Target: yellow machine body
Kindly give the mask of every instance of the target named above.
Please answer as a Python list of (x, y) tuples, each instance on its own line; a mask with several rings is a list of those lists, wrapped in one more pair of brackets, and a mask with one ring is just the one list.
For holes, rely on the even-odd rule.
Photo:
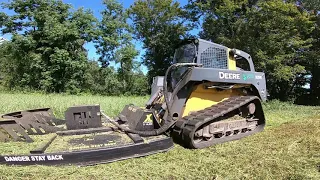
[[(236, 61), (235, 57), (229, 55), (228, 58), (228, 66), (229, 70), (236, 70)], [(232, 50), (230, 49), (227, 51), (230, 52)], [(227, 53), (229, 54), (231, 53)]]
[[(183, 114), (183, 117), (188, 115), (192, 112), (201, 110), (214, 105), (220, 102), (228, 99), (229, 97), (242, 95), (242, 93), (236, 89), (222, 90), (210, 89), (206, 89), (204, 85), (205, 84), (199, 84), (193, 91), (190, 96), (186, 103)], [(229, 70), (236, 70), (236, 61), (234, 57), (230, 56), (228, 58), (228, 66)]]
[(183, 114), (183, 117), (189, 115), (189, 113), (196, 111), (199, 111), (208, 107), (215, 105), (220, 102), (228, 99), (229, 97), (242, 95), (242, 93), (236, 89), (225, 90), (219, 91), (215, 89), (208, 89), (204, 88), (204, 84), (199, 84), (191, 94), (189, 98), (186, 103)]

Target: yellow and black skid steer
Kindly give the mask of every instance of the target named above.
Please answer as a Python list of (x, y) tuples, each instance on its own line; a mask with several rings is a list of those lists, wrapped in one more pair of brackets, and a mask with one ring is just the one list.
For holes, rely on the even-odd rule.
[(65, 120), (56, 119), (49, 108), (10, 113), (2, 116), (4, 120), (0, 121), (0, 141), (7, 141), (11, 139), (33, 143), (32, 134), (52, 135), (47, 142), (35, 149), (31, 149), (29, 155), (0, 155), (0, 164), (30, 165), (35, 164), (51, 165), (70, 164), (86, 165), (109, 162), (166, 151), (173, 147), (173, 140), (187, 148), (205, 148), (213, 145), (243, 138), (263, 130), (265, 125), (265, 118), (261, 103), (267, 98), (265, 74), (261, 72), (256, 72), (250, 55), (238, 49), (231, 49), (224, 46), (200, 39), (188, 39), (181, 42), (176, 50), (173, 63), (167, 70), (163, 76), (154, 77), (152, 87), (151, 97), (144, 108), (133, 105), (127, 105), (117, 117), (111, 118), (100, 110), (100, 105), (70, 107), (65, 114)]

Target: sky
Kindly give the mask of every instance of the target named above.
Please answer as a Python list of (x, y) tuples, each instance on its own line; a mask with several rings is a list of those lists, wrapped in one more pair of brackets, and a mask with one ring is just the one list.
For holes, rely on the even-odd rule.
[[(100, 12), (103, 10), (104, 6), (102, 4), (102, 0), (63, 0), (63, 2), (70, 4), (76, 9), (83, 7), (86, 9), (91, 9), (93, 12), (95, 17), (96, 17), (101, 20), (101, 16)], [(89, 43), (85, 44), (85, 47), (88, 51), (88, 58), (97, 60), (99, 56), (100, 55), (96, 54), (96, 50), (93, 43)], [(142, 47), (144, 45), (140, 42), (134, 41), (136, 48), (140, 53), (137, 57), (136, 59), (141, 62), (141, 58), (145, 52)], [(117, 0), (121, 3), (122, 3), (125, 8), (129, 8), (134, 2), (136, 0)], [(186, 5), (188, 1), (189, 0), (177, 0), (180, 4), (182, 6)], [(2, 36), (10, 41), (11, 37), (11, 36), (7, 34), (5, 35), (1, 35), (0, 33), (0, 37)], [(9, 14), (13, 13), (7, 10), (3, 9), (0, 8), (0, 10), (5, 12), (5, 13)], [(197, 35), (199, 31), (200, 30), (195, 30), (191, 32), (192, 34)], [(143, 66), (144, 67), (141, 67), (143, 72), (147, 72), (147, 68)], [(2, 2), (7, 2), (7, 0), (0, 0), (0, 4)], [(111, 63), (111, 66), (116, 66), (115, 64)]]

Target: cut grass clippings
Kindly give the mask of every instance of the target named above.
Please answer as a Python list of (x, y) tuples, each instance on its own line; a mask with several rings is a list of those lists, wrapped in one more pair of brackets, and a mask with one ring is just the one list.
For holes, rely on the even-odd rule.
[[(20, 167), (0, 166), (0, 179), (320, 179), (320, 174), (319, 170), (320, 162), (320, 107), (314, 107), (298, 106), (277, 101), (273, 101), (264, 104), (264, 110), (266, 115), (267, 123), (266, 130), (260, 133), (240, 140), (217, 145), (209, 148), (197, 150), (186, 149), (178, 145), (168, 152), (145, 157), (126, 160), (112, 163), (86, 167), (66, 166), (59, 167), (37, 166)], [(0, 94), (0, 112), (3, 113), (20, 110), (44, 107), (51, 107), (56, 115), (62, 119), (65, 110), (70, 106), (74, 105), (89, 104), (100, 104), (103, 111), (111, 116), (116, 116), (122, 109), (124, 105), (132, 103), (141, 106), (147, 101), (148, 97), (114, 97), (92, 96), (46, 95), (38, 94)], [(0, 151), (12, 151), (9, 146), (15, 143), (1, 143)]]

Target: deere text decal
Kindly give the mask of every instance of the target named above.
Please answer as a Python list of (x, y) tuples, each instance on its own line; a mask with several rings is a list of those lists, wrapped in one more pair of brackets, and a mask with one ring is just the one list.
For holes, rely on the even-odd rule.
[(219, 78), (222, 79), (231, 79), (240, 80), (240, 74), (236, 73), (231, 73), (219, 72)]

